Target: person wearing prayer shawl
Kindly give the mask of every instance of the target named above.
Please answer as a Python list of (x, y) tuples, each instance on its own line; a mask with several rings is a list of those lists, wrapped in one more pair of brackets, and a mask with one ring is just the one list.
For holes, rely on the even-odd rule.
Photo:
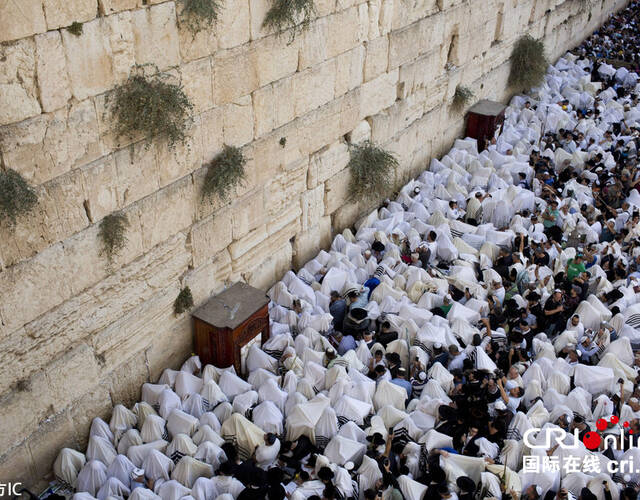
[(246, 488), (238, 495), (237, 500), (261, 500), (266, 498), (267, 494), (267, 486), (263, 484), (258, 476), (254, 476), (250, 478)]
[(412, 393), (416, 399), (420, 399), (423, 390), (427, 383), (427, 375), (425, 371), (420, 371), (415, 377), (411, 379)]
[(344, 335), (340, 332), (335, 332), (333, 336), (334, 342), (333, 342), (336, 347), (337, 351), (340, 356), (344, 356), (349, 350), (354, 350), (358, 347), (354, 338), (351, 334)]
[(464, 352), (460, 352), (457, 346), (453, 344), (449, 346), (449, 359), (448, 368), (450, 372), (463, 369), (464, 362), (467, 358), (467, 354)]
[(363, 308), (352, 308), (347, 314), (344, 321), (342, 331), (343, 335), (353, 336), (354, 339), (360, 339), (365, 332), (369, 330), (371, 322), (368, 316), (368, 311)]
[(334, 329), (338, 331), (342, 331), (344, 321), (347, 309), (347, 305), (345, 299), (343, 299), (337, 291), (331, 291), (330, 298), (329, 311), (333, 318), (333, 325)]
[(525, 391), (513, 381), (504, 382), (504, 379), (499, 379), (497, 382), (503, 402), (504, 402), (508, 410), (514, 415), (517, 411)]
[(220, 495), (227, 493), (231, 494), (236, 499), (245, 488), (245, 487), (239, 480), (232, 477), (232, 465), (228, 462), (223, 462), (218, 470), (218, 475), (213, 477), (211, 480), (215, 488)]
[(297, 377), (302, 378), (304, 375), (304, 366), (303, 362), (301, 358), (297, 356), (295, 349), (292, 347), (287, 347), (284, 351), (280, 361), (285, 370), (289, 371), (293, 371)]
[(337, 354), (334, 348), (330, 347), (325, 350), (325, 357), (324, 355), (326, 365), (324, 366), (328, 369), (332, 368), (341, 358)]
[(599, 350), (599, 346), (592, 341), (591, 338), (585, 335), (581, 337), (577, 346), (577, 350), (581, 353), (580, 358), (581, 362), (585, 364), (592, 364), (592, 358), (597, 354)]
[(266, 433), (264, 436), (264, 444), (257, 445), (254, 452), (254, 456), (256, 465), (264, 470), (268, 470), (275, 462), (279, 454), (281, 445), (279, 440), (274, 433)]

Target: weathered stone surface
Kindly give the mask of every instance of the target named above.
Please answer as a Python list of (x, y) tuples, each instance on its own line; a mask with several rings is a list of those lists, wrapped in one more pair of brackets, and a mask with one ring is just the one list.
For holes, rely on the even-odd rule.
[(97, 0), (101, 11), (104, 15), (108, 15), (112, 13), (141, 7), (143, 4), (143, 0)]
[(335, 95), (340, 96), (360, 86), (363, 82), (363, 76), (365, 56), (366, 51), (363, 45), (358, 45), (357, 47), (336, 57), (335, 62), (336, 66), (335, 89)]
[(253, 105), (251, 96), (244, 96), (235, 100), (224, 107), (224, 130), (223, 134), (225, 144), (236, 146), (241, 146), (253, 140), (254, 132)]
[(183, 280), (184, 285), (189, 286), (192, 292), (195, 307), (201, 305), (213, 295), (222, 291), (225, 285), (229, 285), (229, 277), (232, 271), (231, 264), (231, 258), (227, 250), (223, 250), (215, 255), (207, 262), (200, 266), (188, 271)]
[(256, 90), (253, 94), (253, 100), (255, 127), (255, 137), (258, 138), (274, 129), (279, 127), (293, 120), (295, 116), (295, 101), (289, 97), (294, 94), (294, 87), (296, 80), (294, 77), (289, 77)]
[(257, 84), (260, 87), (279, 80), (287, 76), (294, 74), (299, 68), (299, 56), (298, 41), (291, 42), (284, 36), (279, 37), (274, 35), (249, 44), (248, 56), (257, 76)]
[(135, 42), (131, 19), (131, 12), (126, 11), (113, 15), (108, 16), (105, 21), (107, 26), (106, 33), (108, 33), (114, 79), (116, 83), (122, 83), (127, 79), (135, 62)]
[(310, 159), (307, 182), (308, 189), (313, 189), (319, 184), (324, 182), (335, 175), (346, 167), (349, 161), (349, 153), (348, 146), (343, 142), (335, 142), (311, 155)]
[(84, 23), (82, 33), (78, 36), (72, 34), (66, 30), (62, 30), (62, 37), (65, 49), (68, 70), (72, 94), (78, 101), (104, 92), (113, 87), (114, 79), (110, 48), (107, 35), (107, 24), (101, 19), (96, 19), (90, 22)]
[(36, 475), (32, 457), (27, 444), (24, 443), (8, 451), (0, 457), (0, 473), (4, 479), (6, 477), (8, 482), (18, 482), (24, 484), (32, 484)]
[(184, 91), (191, 101), (194, 107), (194, 113), (200, 113), (213, 107), (213, 77), (210, 58), (206, 57), (186, 64), (181, 67), (181, 79)]
[(304, 192), (301, 197), (302, 216), (301, 223), (301, 228), (303, 232), (308, 230), (312, 227), (317, 225), (324, 214), (324, 185), (319, 185), (314, 189)]
[(74, 22), (78, 22), (82, 23), (91, 20), (96, 17), (98, 5), (96, 0), (43, 0), (43, 7), (48, 29), (51, 30), (64, 26), (69, 26)]
[(65, 105), (71, 96), (67, 71), (65, 55), (61, 40), (60, 34), (58, 30), (35, 36), (36, 47), (37, 73), (38, 87), (40, 91), (40, 101), (42, 105), (42, 110), (46, 112), (55, 110)]
[(371, 126), (367, 120), (362, 120), (347, 136), (348, 141), (352, 144), (358, 144), (371, 139)]
[(23, 0), (19, 2), (7, 1), (0, 3), (0, 42), (14, 40), (18, 39), (46, 31), (46, 23), (42, 6), (42, 0)]
[(2, 96), (2, 106), (0, 106), (0, 125), (3, 125), (23, 120), (38, 114), (41, 110), (37, 97), (36, 76), (36, 65), (35, 44), (32, 39), (25, 39), (12, 43), (0, 45), (0, 96)]
[(250, 0), (226, 0), (223, 9), (221, 9), (220, 16), (216, 26), (219, 48), (226, 49), (241, 45), (249, 41), (251, 28), (249, 8)]
[(230, 102), (238, 97), (249, 94), (258, 87), (258, 78), (256, 69), (247, 55), (244, 47), (240, 47), (233, 49), (217, 53), (213, 61), (215, 69), (214, 80), (214, 102), (216, 106)]
[(62, 448), (69, 447), (73, 448), (78, 447), (75, 436), (75, 428), (68, 409), (60, 413), (48, 418), (41, 423), (37, 432), (28, 440), (28, 447), (33, 460), (36, 477), (53, 479), (53, 464), (59, 452)]
[(334, 93), (334, 84), (336, 67), (334, 61), (329, 61), (316, 68), (312, 68), (297, 75), (294, 85), (295, 99), (295, 116), (302, 116), (311, 110), (319, 107), (327, 103), (333, 99)]
[(194, 266), (199, 267), (228, 246), (233, 241), (232, 230), (231, 212), (227, 209), (215, 213), (215, 214), (195, 224), (191, 230), (191, 243), (193, 250), (193, 256)]
[(238, 240), (252, 230), (264, 223), (265, 219), (264, 192), (263, 188), (248, 194), (242, 199), (236, 201), (231, 207), (232, 221), (232, 234), (234, 240)]
[(331, 220), (331, 216), (325, 216), (320, 218), (317, 225), (297, 235), (293, 245), (293, 265), (298, 269), (304, 266), (308, 261), (316, 256), (320, 249), (328, 249), (332, 241)]
[(355, 47), (361, 41), (360, 36), (360, 20), (357, 6), (352, 8), (339, 12), (328, 17), (327, 37), (325, 42), (327, 46), (327, 56), (331, 58)]
[(361, 117), (365, 117), (373, 115), (391, 105), (395, 102), (397, 94), (396, 84), (397, 84), (399, 73), (398, 68), (393, 71), (383, 74), (375, 79), (363, 84), (361, 88), (362, 92), (361, 103)]
[(364, 81), (369, 81), (375, 78), (387, 70), (388, 64), (389, 38), (385, 36), (371, 40), (366, 43), (366, 52), (364, 70)]
[(166, 2), (149, 8), (133, 11), (132, 16), (132, 25), (135, 42), (135, 49), (136, 63), (141, 64), (151, 63), (156, 65), (161, 70), (177, 65), (180, 60), (178, 31), (176, 21), (175, 2)]

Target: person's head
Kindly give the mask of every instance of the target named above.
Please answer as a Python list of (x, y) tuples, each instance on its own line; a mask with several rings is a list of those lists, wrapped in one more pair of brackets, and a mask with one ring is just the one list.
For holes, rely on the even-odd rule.
[(383, 498), (382, 495), (382, 491), (377, 490), (370, 488), (364, 491), (364, 496), (365, 500), (379, 500)]
[(553, 299), (558, 302), (559, 301), (561, 301), (562, 297), (562, 291), (558, 289), (555, 289), (553, 295)]
[(521, 398), (524, 394), (524, 389), (518, 386), (516, 386), (509, 390), (509, 395), (516, 398)]
[(231, 463), (228, 461), (221, 464), (218, 470), (218, 474), (220, 475), (227, 476), (231, 476), (233, 471)]
[(407, 373), (406, 369), (402, 367), (399, 367), (397, 371), (397, 378), (404, 379), (406, 379)]
[(328, 467), (326, 466), (319, 469), (318, 473), (318, 477), (322, 482), (326, 484), (328, 483), (333, 479), (334, 475), (333, 471)]
[(292, 303), (292, 309), (297, 312), (303, 311), (302, 310), (301, 301), (298, 299), (294, 299)]
[(374, 356), (376, 361), (378, 362), (382, 360), (383, 356), (383, 351), (379, 349), (377, 351), (376, 349)]
[(534, 484), (532, 484), (526, 488), (523, 495), (524, 499), (529, 500), (538, 500), (540, 497), (542, 493), (542, 489), (538, 486)]
[(448, 350), (450, 355), (455, 356), (456, 356), (459, 354), (459, 350), (457, 346), (452, 344), (452, 345), (449, 346)]
[(277, 438), (275, 434), (273, 433), (266, 433), (264, 436), (264, 440), (266, 445), (271, 446), (275, 444), (277, 440)]
[(336, 291), (335, 290), (330, 292), (330, 302), (332, 302), (332, 303), (336, 301), (341, 300), (341, 298), (340, 294)]
[(429, 232), (428, 237), (428, 241), (431, 242), (435, 241), (437, 237), (437, 233), (433, 230)]
[(130, 477), (132, 481), (140, 483), (144, 483), (145, 481), (145, 473), (144, 469), (138, 468), (133, 468), (130, 474)]
[(332, 360), (336, 358), (336, 353), (334, 349), (330, 347), (326, 349), (325, 352), (326, 357), (330, 360)]
[(384, 375), (386, 372), (386, 368), (382, 365), (378, 364), (375, 368), (374, 371), (377, 377)]

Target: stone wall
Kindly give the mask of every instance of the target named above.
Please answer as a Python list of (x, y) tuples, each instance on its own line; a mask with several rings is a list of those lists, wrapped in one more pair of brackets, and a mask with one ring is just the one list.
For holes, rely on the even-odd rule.
[[(301, 265), (375, 202), (347, 203), (348, 143), (370, 138), (395, 152), (401, 163), (397, 181), (405, 181), (443, 152), (462, 131), (463, 115), (449, 108), (456, 85), (462, 83), (474, 89), (477, 98), (507, 99), (508, 58), (516, 38), (526, 32), (543, 39), (553, 59), (594, 30), (608, 14), (628, 3), (622, 0), (318, 0), (318, 19), (296, 40), (266, 32), (261, 25), (271, 0), (228, 0), (215, 29), (192, 36), (178, 21), (175, 0), (8, 0), (0, 4), (0, 168), (14, 168), (39, 189), (38, 209), (11, 228), (0, 226), (0, 412), (0, 481), (19, 480), (31, 485), (41, 484), (61, 446), (84, 447), (92, 417), (108, 417), (112, 404), (134, 402), (144, 381), (155, 380), (165, 367), (178, 367), (193, 348), (189, 315), (173, 316), (172, 304), (182, 286), (190, 285), (196, 305), (237, 279), (265, 289), (293, 265)], [(180, 81), (195, 107), (187, 143), (170, 152), (164, 145), (117, 139), (105, 100), (115, 85), (124, 81), (133, 64), (154, 63)], [(249, 176), (230, 203), (202, 202), (200, 194), (204, 168), (225, 143), (244, 147)], [(131, 223), (126, 247), (109, 270), (96, 237), (101, 218), (116, 210), (124, 210)], [(77, 21), (84, 25), (78, 38), (64, 28)]]

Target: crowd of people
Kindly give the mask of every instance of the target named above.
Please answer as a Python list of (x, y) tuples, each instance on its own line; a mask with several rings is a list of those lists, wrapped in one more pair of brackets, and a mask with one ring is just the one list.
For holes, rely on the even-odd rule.
[[(473, 139), (457, 140), (450, 152), (358, 224), (335, 238), (329, 251), (322, 251), (297, 273), (290, 271), (270, 291), (271, 339), (262, 346), (252, 345), (245, 360), (246, 381), (231, 368), (202, 367), (197, 357), (190, 358), (179, 371), (166, 370), (157, 384), (143, 384), (141, 401), (131, 409), (116, 405), (109, 423), (94, 419), (86, 453), (64, 448), (53, 466), (58, 481), (77, 491), (74, 499), (281, 499), (532, 500), (636, 500), (640, 482), (640, 454), (629, 438), (640, 433), (640, 389), (638, 385), (640, 326), (640, 172), (637, 167), (640, 144), (640, 106), (635, 69), (638, 65), (640, 3), (635, 1), (548, 70), (544, 83), (526, 96), (515, 96), (506, 111), (503, 130), (480, 151)], [(636, 457), (637, 467), (622, 468)]]

